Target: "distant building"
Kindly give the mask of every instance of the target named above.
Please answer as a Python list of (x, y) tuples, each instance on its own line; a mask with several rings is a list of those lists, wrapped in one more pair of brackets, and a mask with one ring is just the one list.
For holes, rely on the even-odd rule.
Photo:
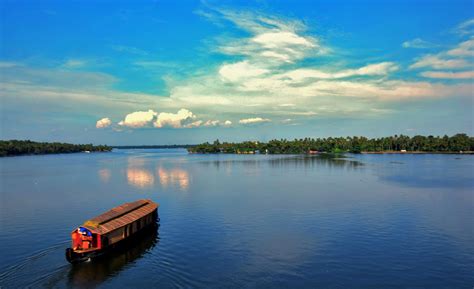
[(403, 149), (401, 150), (400, 151), (400, 152), (405, 153), (408, 151), (404, 149)]

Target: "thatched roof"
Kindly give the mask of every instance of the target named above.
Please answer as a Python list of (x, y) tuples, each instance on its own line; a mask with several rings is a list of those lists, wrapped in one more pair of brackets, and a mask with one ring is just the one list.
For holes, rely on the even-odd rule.
[(160, 205), (150, 200), (143, 199), (133, 202), (124, 204), (114, 208), (100, 215), (85, 222), (82, 226), (90, 230), (92, 233), (105, 234), (133, 222), (150, 213), (154, 211)]

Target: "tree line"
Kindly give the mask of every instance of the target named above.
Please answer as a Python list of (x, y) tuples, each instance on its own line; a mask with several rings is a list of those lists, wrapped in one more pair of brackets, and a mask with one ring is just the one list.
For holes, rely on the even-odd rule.
[(289, 140), (283, 139), (279, 140), (275, 139), (268, 142), (248, 141), (238, 143), (224, 142), (222, 143), (217, 140), (212, 143), (207, 142), (188, 148), (189, 153), (228, 153), (232, 154), (239, 153), (245, 154), (250, 153), (287, 154), (298, 154), (324, 152), (333, 153), (339, 153), (348, 152), (352, 153), (371, 152), (391, 152), (395, 151), (418, 152), (457, 152), (470, 152), (474, 151), (474, 138), (462, 133), (451, 136), (424, 136), (418, 135), (411, 137), (403, 135), (396, 135), (387, 137), (375, 138), (369, 138), (361, 136), (345, 137), (309, 138)]
[(9, 156), (21, 155), (44, 154), (71, 153), (88, 151), (91, 152), (104, 152), (111, 151), (112, 147), (101, 145), (95, 146), (91, 144), (74, 144), (54, 142), (53, 143), (43, 142), (36, 142), (28, 140), (2, 140), (0, 143), (0, 157)]

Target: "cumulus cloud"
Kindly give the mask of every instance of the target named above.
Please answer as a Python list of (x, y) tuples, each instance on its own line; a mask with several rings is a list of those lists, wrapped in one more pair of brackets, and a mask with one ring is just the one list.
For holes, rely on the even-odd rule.
[(152, 110), (144, 111), (137, 111), (126, 115), (125, 119), (117, 124), (131, 128), (139, 128), (153, 125), (156, 128), (162, 128), (166, 127), (177, 128), (195, 128), (203, 126), (206, 127), (210, 127), (222, 125), (227, 126), (231, 124), (231, 122), (227, 121), (223, 123), (219, 120), (206, 120), (208, 121), (199, 120), (195, 114), (189, 110), (184, 108), (175, 113), (163, 112), (159, 113)]
[(474, 71), (453, 72), (432, 71), (425, 71), (427, 72), (423, 72), (420, 74), (424, 77), (430, 78), (449, 79), (470, 79), (474, 78)]
[(103, 118), (99, 120), (96, 123), (96, 128), (105, 128), (111, 125), (111, 120), (108, 118)]
[(121, 120), (118, 124), (121, 126), (124, 126), (132, 128), (138, 128), (146, 126), (150, 124), (153, 120), (157, 114), (157, 113), (152, 110), (147, 110), (149, 111), (138, 111), (128, 114), (122, 122)]
[(244, 119), (239, 120), (239, 123), (242, 124), (252, 124), (266, 122), (270, 122), (271, 120), (269, 119), (258, 117), (254, 118), (250, 118)]
[(159, 114), (156, 120), (153, 125), (157, 128), (167, 127), (166, 126), (174, 128), (180, 128), (185, 126), (187, 122), (191, 120), (196, 118), (196, 116), (190, 111), (186, 109), (181, 109), (176, 113), (171, 113), (163, 112)]
[(430, 48), (438, 46), (437, 45), (430, 42), (424, 40), (420, 38), (418, 38), (408, 41), (406, 41), (402, 43), (402, 47), (407, 48), (425, 49)]

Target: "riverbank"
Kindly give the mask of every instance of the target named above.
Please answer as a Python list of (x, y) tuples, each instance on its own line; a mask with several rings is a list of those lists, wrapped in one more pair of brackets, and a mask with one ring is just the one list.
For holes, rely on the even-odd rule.
[(219, 153), (242, 154), (317, 154), (322, 152), (329, 153), (414, 153), (451, 153), (470, 152), (474, 151), (474, 138), (465, 134), (458, 134), (451, 136), (425, 136), (417, 135), (412, 137), (400, 135), (370, 139), (366, 137), (355, 136), (351, 137), (305, 138), (291, 140), (281, 139), (275, 139), (267, 142), (253, 141), (246, 141), (238, 143), (224, 142), (217, 140), (212, 143), (207, 142), (188, 148), (189, 153)]
[(105, 145), (79, 144), (74, 144), (54, 142), (53, 143), (43, 142), (36, 142), (28, 140), (8, 140), (6, 141), (0, 141), (0, 157), (27, 155), (55, 154), (74, 153), (83, 152), (87, 153), (94, 152), (109, 152), (113, 148)]
[(364, 151), (360, 153), (363, 154), (474, 154), (474, 151), (467, 151), (451, 152), (435, 151), (433, 152), (429, 151), (404, 151), (406, 152), (398, 151), (384, 151), (376, 152)]

